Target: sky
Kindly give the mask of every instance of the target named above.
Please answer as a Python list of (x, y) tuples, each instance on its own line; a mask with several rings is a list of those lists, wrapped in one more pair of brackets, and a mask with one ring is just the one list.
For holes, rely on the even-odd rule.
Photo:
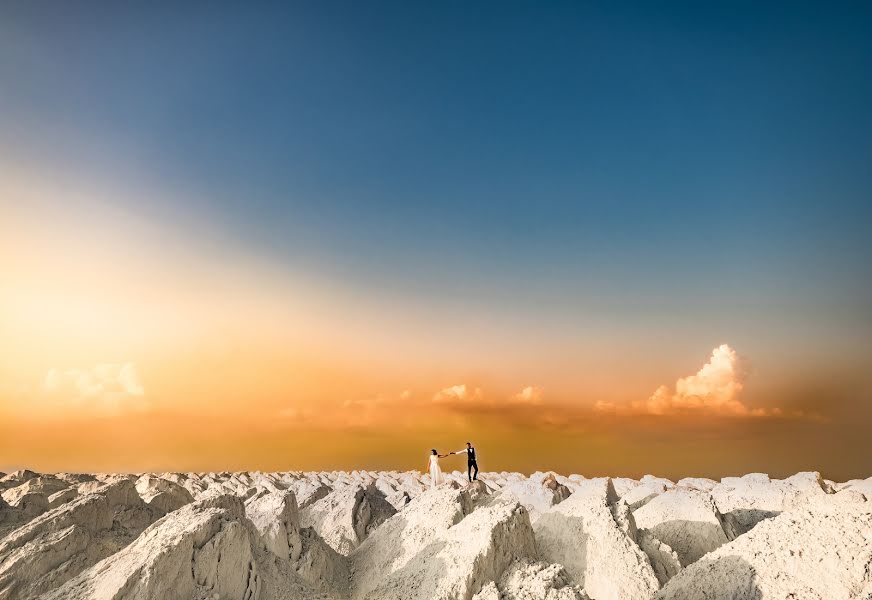
[(868, 434), (872, 421), (872, 76), (872, 7), (867, 3), (426, 3), (153, 3), (12, 1), (0, 7), (0, 469), (85, 471), (424, 468), (431, 447), (448, 452), (474, 441), (483, 470), (551, 470), (596, 475), (724, 476), (759, 471), (782, 476), (809, 469), (840, 480), (869, 476)]

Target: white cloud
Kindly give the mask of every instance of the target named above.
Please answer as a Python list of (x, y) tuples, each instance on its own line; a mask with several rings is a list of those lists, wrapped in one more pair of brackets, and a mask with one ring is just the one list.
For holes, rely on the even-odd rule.
[(714, 349), (709, 360), (696, 374), (676, 380), (674, 393), (666, 386), (660, 386), (644, 405), (650, 414), (665, 414), (670, 412), (688, 410), (703, 410), (725, 414), (744, 415), (748, 413), (748, 408), (737, 399), (743, 388), (743, 377), (740, 371), (738, 355), (729, 345), (724, 344)]
[(103, 415), (113, 415), (128, 411), (143, 411), (149, 407), (144, 386), (134, 363), (99, 364), (89, 369), (50, 369), (44, 377), (42, 387), (45, 397), (58, 405)]
[(777, 416), (781, 414), (781, 409), (752, 409), (745, 405), (739, 398), (744, 386), (744, 375), (738, 354), (728, 344), (722, 344), (713, 350), (710, 359), (696, 374), (678, 379), (675, 384), (674, 390), (663, 384), (646, 400), (633, 402), (629, 405), (619, 405), (603, 402), (596, 403), (594, 409), (601, 412), (665, 415), (686, 413), (728, 416)]
[(537, 406), (543, 404), (544, 398), (544, 391), (542, 388), (534, 386), (527, 386), (517, 393), (511, 399), (514, 404), (520, 404)]
[(468, 387), (465, 383), (444, 388), (433, 395), (433, 402), (439, 404), (455, 404), (459, 403), (468, 404), (481, 402), (483, 398), (483, 391), (477, 387)]

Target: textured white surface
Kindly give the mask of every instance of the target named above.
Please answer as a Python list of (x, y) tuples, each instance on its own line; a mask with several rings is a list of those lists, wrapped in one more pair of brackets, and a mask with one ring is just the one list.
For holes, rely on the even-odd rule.
[(607, 479), (549, 473), (479, 473), (480, 481), (469, 487), (462, 472), (445, 473), (445, 483), (430, 491), (428, 478), (416, 472), (279, 472), (50, 475), (21, 471), (0, 477), (0, 600), (381, 600), (581, 600), (618, 600), (747, 598), (872, 599), (872, 509), (870, 479), (836, 483), (809, 472), (776, 481), (761, 473), (722, 479), (685, 478), (676, 483), (657, 477)]

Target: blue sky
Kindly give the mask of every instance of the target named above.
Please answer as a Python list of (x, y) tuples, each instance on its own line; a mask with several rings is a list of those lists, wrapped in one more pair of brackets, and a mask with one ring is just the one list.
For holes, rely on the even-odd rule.
[[(328, 434), (336, 453), (306, 468), (360, 467), (363, 457), (392, 468), (417, 465), (422, 436), (474, 433), (486, 421), (496, 468), (575, 469), (582, 455), (590, 472), (716, 474), (820, 468), (839, 477), (865, 476), (872, 389), (868, 371), (872, 345), (872, 3), (395, 2), (227, 3), (45, 2), (3, 2), (0, 25), (0, 340), (0, 464), (56, 469), (283, 468)], [(46, 393), (46, 374), (102, 374), (107, 366), (132, 365), (142, 412), (67, 386)], [(85, 419), (94, 439), (63, 438), (74, 419)]]
[(499, 300), (528, 314), (544, 302), (569, 315), (578, 307), (596, 307), (618, 319), (646, 304), (655, 314), (707, 312), (713, 305), (732, 315), (725, 326), (800, 306), (796, 319), (808, 321), (822, 308), (868, 322), (870, 223), (872, 212), (872, 49), (869, 5), (633, 3), (326, 3), (166, 5), (7, 3), (0, 26), (0, 127), (5, 160), (98, 173), (154, 192), (148, 205), (125, 207), (148, 218), (174, 222), (194, 235), (208, 230), (241, 250), (373, 290), (458, 303)]

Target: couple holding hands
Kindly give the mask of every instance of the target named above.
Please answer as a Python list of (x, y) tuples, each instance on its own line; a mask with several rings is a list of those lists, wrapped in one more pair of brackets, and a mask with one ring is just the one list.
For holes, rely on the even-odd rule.
[(478, 469), (476, 458), (476, 451), (470, 442), (466, 442), (466, 448), (458, 451), (442, 455), (438, 454), (437, 449), (432, 449), (432, 453), (429, 460), (429, 471), (431, 478), (431, 488), (435, 488), (443, 481), (442, 472), (439, 466), (438, 459), (456, 454), (466, 454), (467, 456), (469, 481), (471, 482), (477, 479)]

